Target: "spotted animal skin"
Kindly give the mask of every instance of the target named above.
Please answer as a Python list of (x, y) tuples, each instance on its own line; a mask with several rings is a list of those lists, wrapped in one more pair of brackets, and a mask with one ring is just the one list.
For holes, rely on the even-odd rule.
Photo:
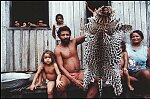
[(92, 82), (93, 79), (97, 79), (98, 81), (100, 95), (101, 97), (102, 88), (103, 86), (108, 84), (113, 86), (115, 94), (118, 95), (119, 95), (122, 93), (122, 89), (121, 78), (119, 71), (121, 59), (121, 46), (120, 44), (122, 40), (122, 35), (124, 32), (132, 30), (132, 26), (130, 25), (122, 25), (118, 20), (114, 18), (114, 12), (111, 7), (112, 6), (102, 6), (94, 13), (96, 13), (95, 16), (88, 18), (89, 19), (89, 23), (85, 24), (84, 27), (83, 31), (86, 36), (84, 48), (83, 66), (84, 70), (84, 88), (85, 90), (88, 89), (88, 85)]

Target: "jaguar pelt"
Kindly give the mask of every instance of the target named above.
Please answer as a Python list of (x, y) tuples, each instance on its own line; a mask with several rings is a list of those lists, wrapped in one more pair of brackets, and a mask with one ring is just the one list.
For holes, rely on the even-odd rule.
[(85, 90), (88, 89), (88, 85), (92, 82), (93, 79), (97, 79), (98, 81), (100, 95), (101, 97), (102, 88), (103, 86), (108, 84), (113, 86), (115, 94), (118, 95), (119, 95), (122, 93), (122, 89), (121, 78), (119, 71), (121, 60), (121, 46), (120, 44), (122, 40), (122, 35), (124, 32), (132, 30), (132, 26), (130, 25), (121, 25), (123, 24), (118, 22), (120, 21), (119, 19), (117, 20), (114, 16), (114, 12), (111, 7), (112, 6), (101, 6), (95, 13), (97, 14), (94, 16), (87, 19), (89, 19), (89, 23), (85, 24), (84, 27), (83, 31), (86, 35), (85, 43), (84, 48), (83, 66), (84, 70), (84, 88)]

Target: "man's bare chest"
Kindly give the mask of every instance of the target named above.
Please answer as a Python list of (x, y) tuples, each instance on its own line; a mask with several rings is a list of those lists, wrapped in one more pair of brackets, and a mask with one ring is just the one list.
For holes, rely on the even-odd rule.
[(61, 54), (63, 58), (68, 58), (72, 57), (77, 54), (77, 50), (76, 47), (72, 46), (70, 47), (66, 47), (61, 49)]

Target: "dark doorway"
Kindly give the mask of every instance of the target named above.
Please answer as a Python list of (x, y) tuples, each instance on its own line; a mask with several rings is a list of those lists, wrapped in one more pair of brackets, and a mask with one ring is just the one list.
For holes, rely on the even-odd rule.
[[(96, 8), (97, 9), (102, 6), (106, 6), (110, 5), (110, 1), (86, 1), (91, 10), (95, 11), (93, 10)], [(86, 8), (87, 18), (93, 16), (93, 15), (87, 8), (86, 6)], [(88, 23), (88, 20), (87, 21)]]
[(14, 21), (17, 20), (21, 23), (26, 22), (31, 22), (36, 24), (40, 19), (44, 21), (44, 23), (49, 24), (49, 20), (48, 7), (48, 1), (12, 1), (12, 6), (11, 17), (12, 19), (11, 26), (13, 26)]

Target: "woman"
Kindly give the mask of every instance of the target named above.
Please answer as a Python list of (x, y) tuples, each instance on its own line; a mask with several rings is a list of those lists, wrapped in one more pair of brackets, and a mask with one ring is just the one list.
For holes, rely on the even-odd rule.
[[(143, 34), (140, 30), (137, 30), (133, 31), (130, 35), (131, 44), (127, 44), (127, 49), (129, 61), (129, 65), (128, 68), (130, 76), (132, 76), (138, 79), (140, 82), (141, 83), (140, 86), (146, 85), (146, 86), (150, 91), (150, 69), (149, 71), (148, 66), (150, 63), (150, 49), (148, 49), (148, 47), (141, 44), (141, 43), (144, 38)], [(145, 92), (142, 94), (146, 94)]]

